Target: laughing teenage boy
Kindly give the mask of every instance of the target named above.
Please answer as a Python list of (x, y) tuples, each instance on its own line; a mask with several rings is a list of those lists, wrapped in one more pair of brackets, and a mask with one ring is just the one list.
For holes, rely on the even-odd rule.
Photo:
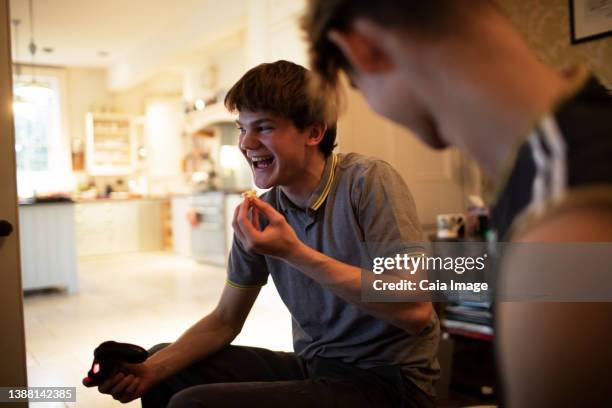
[[(453, 144), (469, 153), (499, 187), (492, 214), (499, 240), (531, 242), (612, 241), (612, 100), (604, 88), (582, 68), (562, 73), (543, 63), (505, 16), (490, 0), (376, 0), (311, 0), (303, 23), (311, 44), (312, 65), (320, 75), (323, 85), (336, 87), (339, 72), (343, 71), (363, 94), (375, 111), (413, 130), (422, 141), (437, 149)], [(500, 302), (497, 308), (497, 344), (508, 403), (514, 406), (610, 406), (612, 399), (609, 370), (612, 365), (611, 329), (612, 303), (558, 303)], [(501, 276), (502, 288), (530, 287), (531, 291), (546, 290), (546, 281), (538, 287), (533, 278), (524, 276), (520, 268), (512, 268), (513, 262), (522, 260), (508, 258)], [(554, 259), (536, 255), (527, 261), (542, 271), (557, 271)], [(588, 270), (561, 270), (552, 279), (568, 282), (578, 274), (588, 280)]]
[[(437, 318), (429, 302), (395, 303), (365, 303), (361, 301), (360, 268), (364, 254), (359, 249), (370, 243), (420, 242), (421, 232), (412, 197), (400, 176), (387, 163), (354, 154), (342, 155), (333, 153), (335, 142), (335, 118), (325, 98), (308, 96), (310, 74), (302, 67), (285, 60), (252, 68), (230, 90), (224, 102), (229, 109), (238, 112), (239, 147), (251, 166), (256, 186), (269, 190), (259, 199), (246, 199), (237, 209), (234, 218), (235, 237), (229, 261), (227, 282), (216, 309), (188, 330), (174, 344), (154, 346), (155, 353), (143, 364), (124, 367), (124, 371), (100, 386), (100, 390), (125, 403), (140, 396), (144, 407), (172, 406), (359, 407), (408, 406), (425, 407), (433, 405), (433, 383), (439, 373), (436, 358), (439, 330)], [(270, 275), (292, 316), (295, 353), (283, 353), (257, 348), (229, 345), (240, 331), (259, 292)]]

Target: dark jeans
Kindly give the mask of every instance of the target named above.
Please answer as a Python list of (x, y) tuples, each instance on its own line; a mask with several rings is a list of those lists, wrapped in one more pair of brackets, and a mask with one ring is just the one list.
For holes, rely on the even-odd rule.
[[(434, 407), (434, 401), (409, 381), (403, 380), (399, 369), (394, 367), (382, 367), (365, 370), (334, 360), (317, 358), (307, 363), (293, 353), (277, 352), (259, 348), (238, 346), (229, 346), (172, 376), (142, 397), (142, 408), (175, 407), (281, 407), (285, 408), (318, 407)], [(153, 353), (168, 345), (159, 343), (148, 352)]]

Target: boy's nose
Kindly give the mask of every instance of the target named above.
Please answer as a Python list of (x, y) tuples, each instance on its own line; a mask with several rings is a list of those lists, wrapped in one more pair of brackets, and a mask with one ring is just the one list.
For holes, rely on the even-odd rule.
[(259, 147), (259, 142), (255, 136), (250, 133), (246, 132), (240, 141), (239, 146), (242, 150), (250, 150), (255, 149)]

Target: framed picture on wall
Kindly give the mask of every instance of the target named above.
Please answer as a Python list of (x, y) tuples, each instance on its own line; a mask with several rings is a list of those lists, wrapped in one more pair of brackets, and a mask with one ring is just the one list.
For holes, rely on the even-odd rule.
[(571, 37), (571, 43), (575, 44), (600, 38), (607, 36), (612, 35), (612, 0), (569, 0)]

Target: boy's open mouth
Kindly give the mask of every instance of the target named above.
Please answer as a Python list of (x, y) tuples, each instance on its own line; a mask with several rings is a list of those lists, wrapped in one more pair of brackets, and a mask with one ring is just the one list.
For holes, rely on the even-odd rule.
[(268, 167), (272, 164), (274, 160), (274, 156), (268, 155), (262, 155), (258, 156), (255, 156), (251, 157), (251, 161), (254, 168), (257, 169), (264, 169)]

